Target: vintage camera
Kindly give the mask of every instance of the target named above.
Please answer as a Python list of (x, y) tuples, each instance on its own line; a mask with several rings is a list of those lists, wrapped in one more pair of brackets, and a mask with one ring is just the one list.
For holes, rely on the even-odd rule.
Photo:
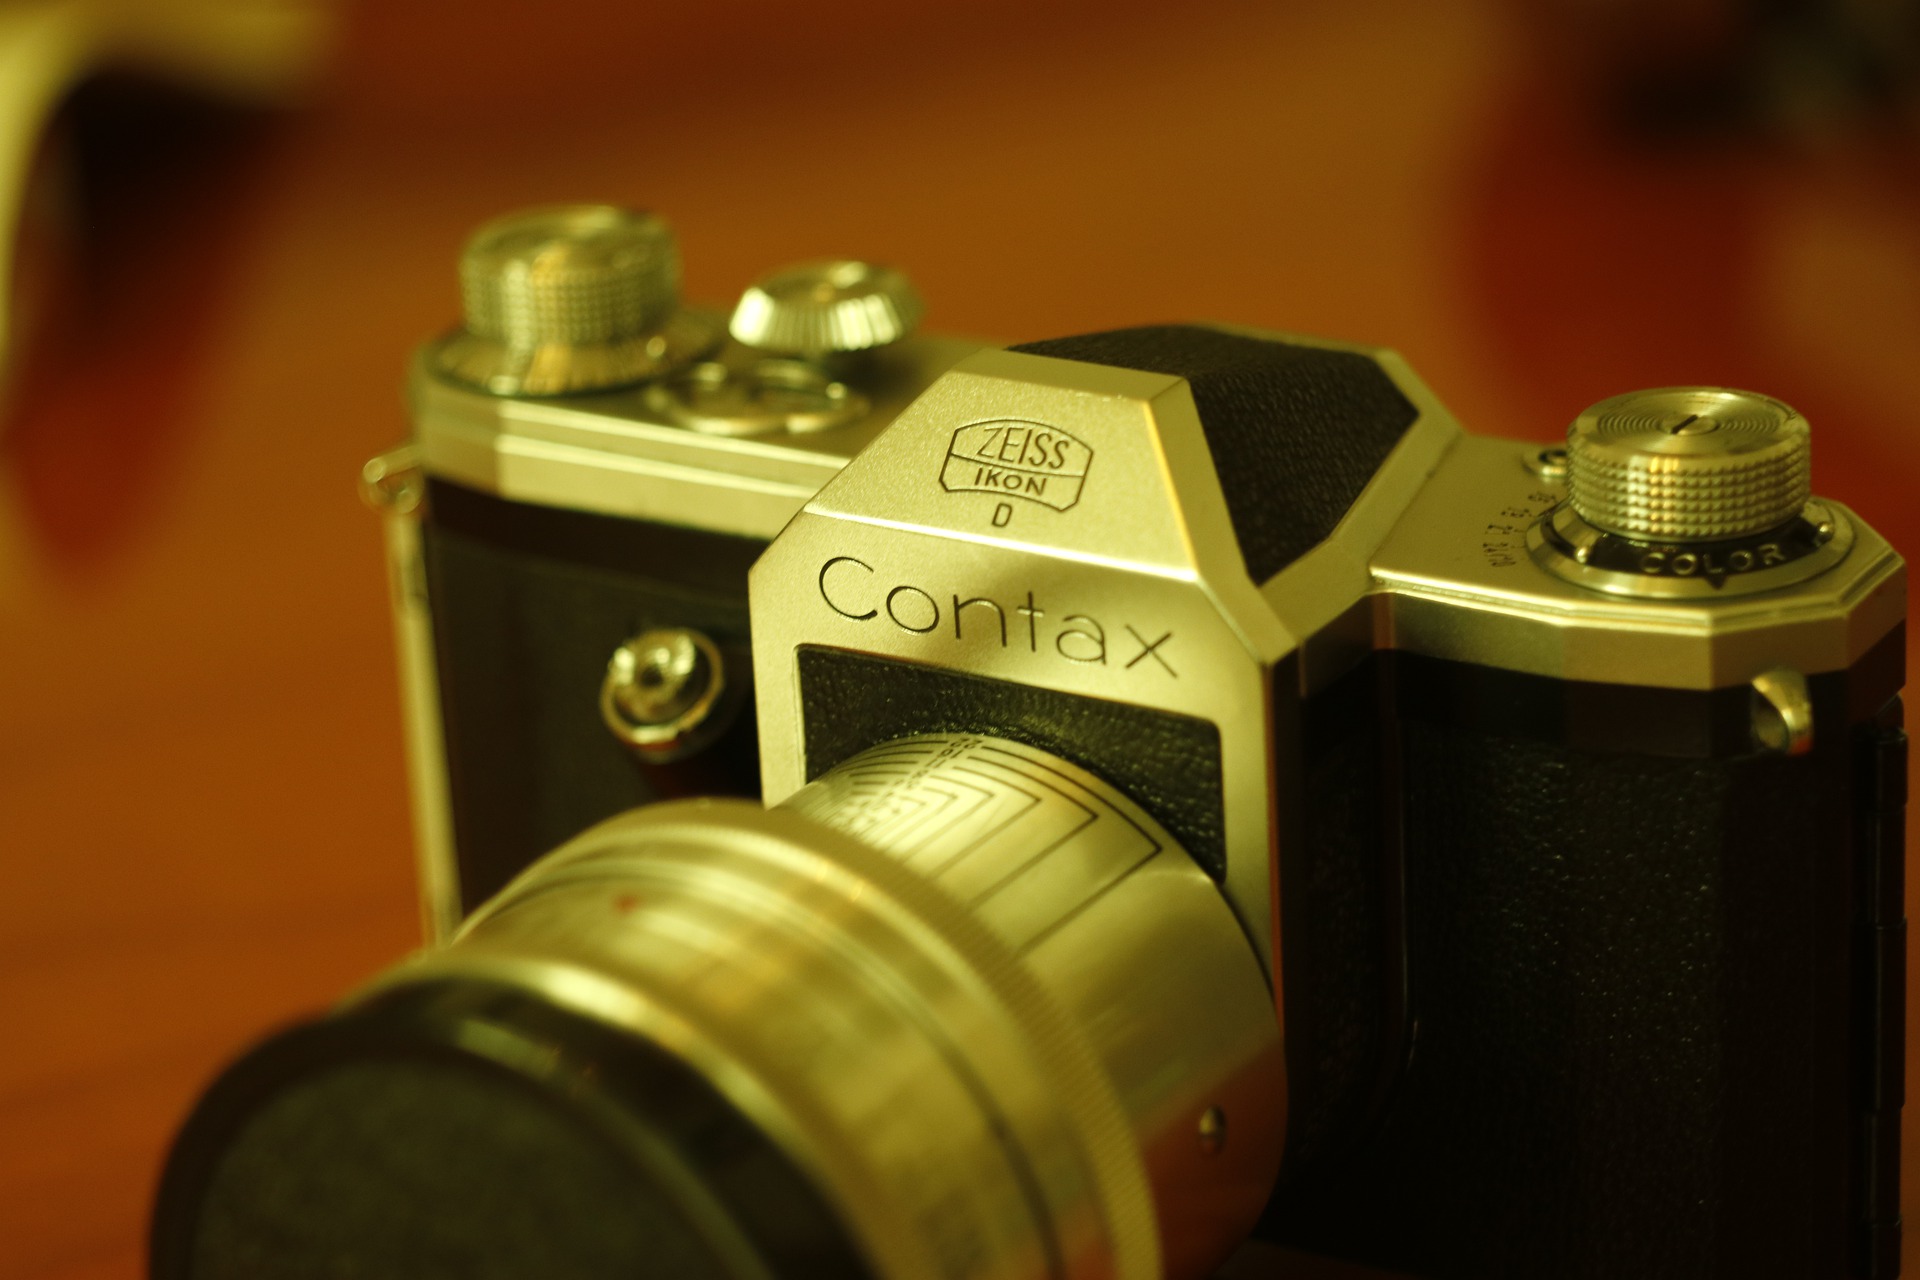
[[(1395, 354), (1348, 344), (1210, 325), (1140, 328), (996, 349), (897, 345), (860, 360), (829, 341), (754, 343), (753, 303), (716, 360), (696, 314), (649, 312), (648, 360), (625, 365), (571, 308), (652, 223), (597, 209), (504, 224), (545, 346), (500, 340), (469, 277), (469, 331), (428, 349), (416, 373), (418, 482), (394, 543), (432, 877), (458, 873), (465, 924), (325, 1017), (267, 1040), (211, 1088), (173, 1151), (155, 1220), (156, 1276), (1203, 1277), (1249, 1236), (1414, 1274), (1453, 1277), (1892, 1276), (1898, 1272), (1898, 1145), (1903, 1043), (1903, 562), (1853, 513), (1810, 494), (1806, 421), (1752, 392), (1683, 387), (1621, 395), (1578, 416), (1561, 450), (1466, 434)], [(468, 881), (512, 874), (541, 829), (522, 823), (482, 861), (492, 797), (541, 795), (622, 724), (667, 724), (688, 761), (745, 728), (682, 723), (738, 685), (749, 646), (765, 801), (686, 799), (626, 811), (571, 839), (481, 906)], [(821, 315), (904, 312), (884, 272), (815, 267), (762, 292), (796, 332), (842, 332)], [(620, 392), (528, 379), (574, 366), (620, 368)], [(650, 631), (630, 662), (657, 675), (623, 704), (617, 648)], [(626, 803), (630, 778), (542, 819)], [(435, 827), (443, 740), (454, 837)], [(490, 721), (479, 691), (525, 711)]]

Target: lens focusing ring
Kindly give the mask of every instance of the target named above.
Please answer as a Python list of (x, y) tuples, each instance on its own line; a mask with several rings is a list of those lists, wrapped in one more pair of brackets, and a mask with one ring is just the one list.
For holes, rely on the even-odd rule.
[(1704, 542), (1738, 538), (1776, 528), (1797, 517), (1810, 498), (1810, 442), (1806, 420), (1784, 403), (1752, 393), (1718, 388), (1667, 388), (1632, 393), (1601, 402), (1579, 416), (1568, 431), (1570, 501), (1583, 520), (1606, 533), (1645, 542)]

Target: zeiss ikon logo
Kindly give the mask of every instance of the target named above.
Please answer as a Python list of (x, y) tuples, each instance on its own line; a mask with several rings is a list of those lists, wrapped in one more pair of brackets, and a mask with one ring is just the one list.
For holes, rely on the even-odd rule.
[(941, 475), (942, 486), (949, 492), (974, 491), (1026, 499), (1063, 512), (1073, 506), (1081, 496), (1093, 454), (1091, 447), (1056, 427), (1026, 421), (1004, 420), (969, 424), (954, 431)]

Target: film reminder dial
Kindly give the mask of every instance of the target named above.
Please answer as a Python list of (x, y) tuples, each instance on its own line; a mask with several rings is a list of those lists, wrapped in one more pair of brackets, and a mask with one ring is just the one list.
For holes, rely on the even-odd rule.
[(1569, 427), (1567, 453), (1568, 500), (1546, 516), (1529, 539), (1536, 559), (1552, 571), (1583, 586), (1616, 594), (1688, 597), (1745, 594), (1803, 580), (1837, 562), (1852, 540), (1844, 518), (1810, 498), (1810, 439), (1806, 420), (1789, 405), (1755, 393), (1719, 388), (1663, 388), (1617, 396), (1590, 407)]
[(1810, 497), (1810, 449), (1807, 422), (1790, 407), (1764, 396), (1734, 390), (1678, 388), (1631, 393), (1596, 404), (1575, 420), (1567, 436), (1572, 507), (1590, 524), (1609, 533), (1635, 540), (1694, 542), (1723, 540), (1768, 532), (1797, 516)]

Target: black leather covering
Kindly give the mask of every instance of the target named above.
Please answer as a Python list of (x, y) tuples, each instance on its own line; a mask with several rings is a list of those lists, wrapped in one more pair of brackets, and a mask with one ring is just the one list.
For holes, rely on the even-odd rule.
[(1376, 362), (1363, 355), (1237, 335), (1198, 326), (1171, 325), (1136, 328), (1023, 344), (1014, 351), (1179, 376), (1188, 380), (1250, 578), (1262, 583), (1330, 534), (1418, 414)]
[[(1874, 821), (1875, 791), (1862, 763), (1885, 735), (1858, 706), (1890, 695), (1899, 680), (1881, 653), (1853, 673), (1813, 681), (1818, 731), (1811, 755), (1710, 754), (1720, 702), (1749, 696), (1737, 689), (1713, 696), (1641, 690), (1629, 700), (1634, 720), (1603, 726), (1579, 708), (1594, 688), (1511, 676), (1429, 660), (1397, 658), (1387, 674), (1397, 722), (1383, 740), (1381, 776), (1401, 779), (1410, 1049), (1383, 1104), (1368, 1120), (1306, 1150), (1290, 1141), (1288, 1170), (1265, 1231), (1292, 1244), (1433, 1277), (1556, 1277), (1565, 1280), (1890, 1275), (1874, 1253), (1868, 1184), (1892, 1173), (1864, 1134), (1875, 1105), (1864, 1084), (1885, 1043), (1884, 1017), (1864, 998), (1875, 980), (1873, 904), (1861, 893), (1889, 853)], [(1364, 1008), (1349, 1022), (1307, 1021), (1289, 1033), (1354, 1035), (1374, 1024)], [(1356, 987), (1354, 974), (1287, 973), (1289, 1011), (1296, 986)], [(1337, 965), (1376, 963), (1352, 944), (1326, 953)], [(1290, 1043), (1288, 1060), (1345, 1055)], [(1687, 733), (1645, 719), (1649, 714), (1697, 721)], [(1694, 754), (1661, 753), (1676, 742), (1693, 744)]]
[[(1298, 791), (1281, 778), (1282, 809), (1300, 812), (1280, 844), (1280, 942), (1285, 1018), (1288, 1106), (1286, 1171), (1310, 1179), (1323, 1160), (1343, 1152), (1378, 1108), (1380, 1092), (1399, 1065), (1397, 1045), (1404, 1029), (1397, 791), (1394, 777), (1384, 768), (1390, 737), (1380, 658), (1370, 658), (1306, 704)], [(1298, 686), (1290, 663), (1274, 683), (1283, 689)]]
[[(759, 795), (758, 761), (750, 682), (745, 571), (765, 543), (634, 521), (506, 502), (438, 481), (433, 485), (424, 536), (462, 900), (471, 911), (536, 858), (600, 820), (652, 800), (686, 794)], [(613, 650), (640, 631), (659, 626), (690, 626), (704, 631), (720, 646), (735, 691), (728, 708), (738, 717), (724, 735), (693, 758), (667, 766), (644, 765), (604, 727), (598, 707), (600, 685)]]

